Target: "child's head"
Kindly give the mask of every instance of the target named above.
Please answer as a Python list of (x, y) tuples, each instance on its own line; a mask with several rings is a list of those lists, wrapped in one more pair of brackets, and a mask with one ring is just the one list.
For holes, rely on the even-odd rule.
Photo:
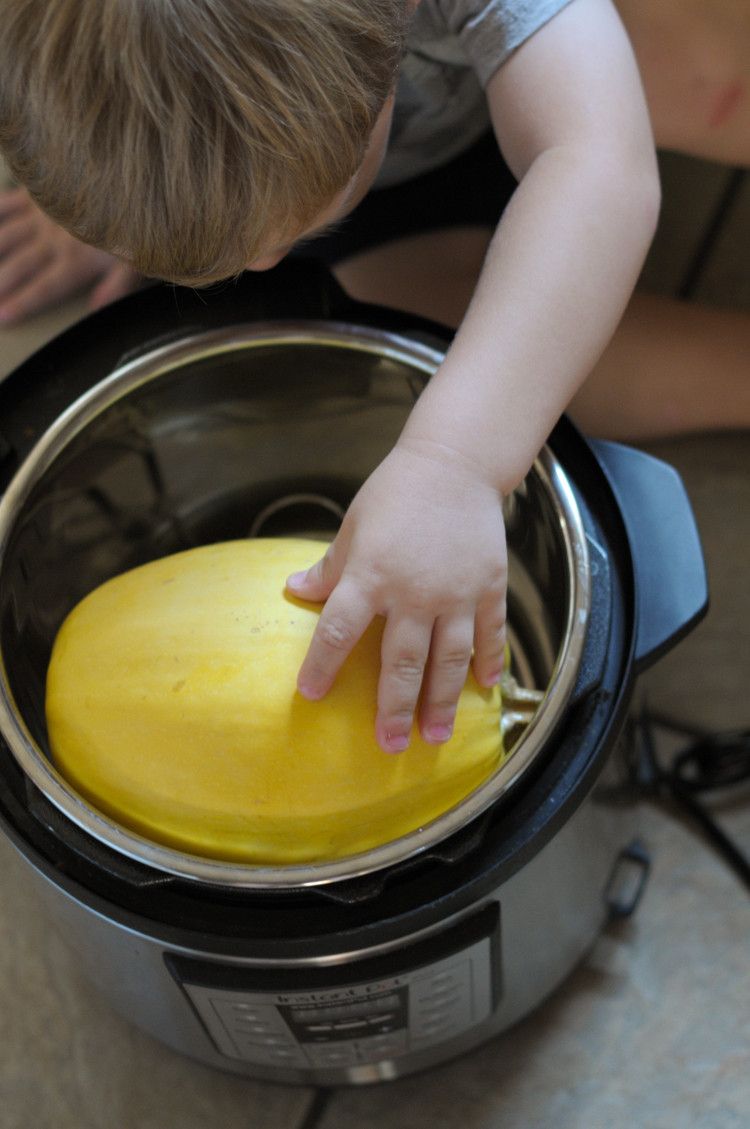
[(331, 204), (360, 166), (374, 125), (395, 82), (412, 0), (0, 0), (0, 144), (15, 176), (53, 219), (88, 243), (120, 255), (146, 274), (188, 283), (205, 283), (232, 276), (273, 247), (295, 240)]

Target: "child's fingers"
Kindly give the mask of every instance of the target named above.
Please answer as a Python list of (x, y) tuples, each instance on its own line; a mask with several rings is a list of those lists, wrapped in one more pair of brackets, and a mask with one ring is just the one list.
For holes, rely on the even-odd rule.
[(333, 542), (323, 557), (306, 570), (292, 574), (287, 578), (286, 585), (290, 593), (298, 598), (316, 602), (322, 602), (326, 600), (333, 590), (339, 578), (340, 570), (337, 563), (337, 556), (336, 543)]
[(375, 734), (379, 745), (385, 752), (403, 752), (408, 745), (430, 649), (433, 626), (433, 617), (421, 620), (409, 614), (399, 616), (394, 610), (387, 618), (383, 636), (381, 655), (381, 670), (378, 689), (378, 711), (375, 724)]
[(30, 243), (34, 236), (34, 227), (30, 218), (25, 215), (10, 215), (0, 216), (0, 261), (12, 253)]
[(7, 265), (7, 269), (0, 268), (0, 324), (11, 325), (39, 312), (66, 295), (70, 287), (67, 273), (60, 264), (48, 261), (43, 252), (30, 249), (28, 254), (16, 256), (13, 263)]
[(30, 210), (33, 206), (28, 195), (24, 189), (16, 188), (0, 192), (0, 221), (11, 215)]
[(116, 263), (105, 275), (100, 283), (96, 286), (91, 295), (89, 305), (92, 310), (99, 309), (132, 292), (137, 286), (140, 280), (140, 275), (131, 267), (123, 263)]
[(442, 616), (436, 620), (433, 630), (429, 657), (422, 688), (419, 722), (420, 732), (424, 740), (432, 744), (441, 744), (449, 740), (452, 734), (458, 700), (463, 689), (471, 660), (474, 625), (471, 611), (464, 614), (455, 614), (450, 617)]
[(498, 601), (483, 605), (478, 609), (474, 625), (474, 652), (472, 660), (472, 667), (476, 680), (481, 686), (490, 687), (497, 684), (504, 668), (506, 637), (506, 619), (507, 607), (505, 598)]
[(4, 258), (0, 259), (0, 297), (5, 298), (18, 290), (31, 279), (40, 274), (49, 265), (50, 257), (41, 246), (32, 244), (19, 248), (12, 247), (8, 250), (14, 252)]
[[(315, 700), (322, 698), (330, 689), (341, 666), (374, 617), (374, 610), (368, 602), (362, 599), (359, 588), (343, 578), (335, 588), (322, 611), (305, 658), (299, 671), (297, 685), (300, 693), (308, 699)], [(290, 587), (291, 593), (306, 599), (313, 599), (311, 595), (302, 595), (301, 590)], [(313, 572), (319, 566), (313, 566)]]
[(96, 282), (101, 282), (92, 299), (92, 308), (98, 308), (133, 290), (137, 284), (139, 276), (129, 267), (119, 262), (111, 255), (83, 244), (59, 227), (33, 204), (24, 190), (16, 190), (0, 195), (0, 324), (11, 325), (75, 295)]

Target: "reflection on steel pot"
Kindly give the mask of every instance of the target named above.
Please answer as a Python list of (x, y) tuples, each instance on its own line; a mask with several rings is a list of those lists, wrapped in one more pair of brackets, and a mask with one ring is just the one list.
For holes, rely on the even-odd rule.
[(636, 674), (689, 630), (706, 608), (705, 574), (694, 522), (679, 479), (667, 465), (624, 447), (588, 443), (563, 419), (527, 478), (505, 505), (510, 557), (509, 617), (515, 674), (521, 686), (542, 686), (544, 699), (504, 766), (470, 796), (424, 827), (380, 848), (317, 866), (263, 867), (195, 857), (140, 838), (90, 806), (59, 776), (47, 753), (43, 688), (52, 640), (67, 611), (95, 585), (133, 565), (193, 545), (261, 533), (329, 536), (358, 486), (389, 450), (448, 342), (439, 328), (402, 314), (354, 303), (314, 264), (291, 263), (206, 295), (153, 287), (93, 316), (49, 344), (0, 385), (0, 657), (0, 816), (5, 832), (26, 859), (51, 912), (108, 998), (142, 1027), (187, 1054), (225, 1069), (280, 1081), (332, 1084), (389, 1079), (445, 1060), (506, 1028), (543, 998), (582, 956), (607, 918), (614, 874), (644, 860), (632, 847), (634, 812), (607, 799)]

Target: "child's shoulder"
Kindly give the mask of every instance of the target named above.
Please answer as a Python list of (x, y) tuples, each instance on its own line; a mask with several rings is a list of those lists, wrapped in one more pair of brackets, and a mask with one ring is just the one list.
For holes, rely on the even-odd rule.
[(440, 166), (463, 152), (491, 126), (484, 87), (514, 49), (571, 0), (420, 0), (412, 19), (405, 56), (402, 61), (388, 151), (376, 181), (378, 188), (406, 181)]
[(458, 58), (457, 52), (473, 66), (483, 86), (514, 50), (568, 4), (572, 0), (421, 0), (414, 13), (409, 40), (410, 47), (432, 58), (441, 58), (446, 62), (455, 62)]

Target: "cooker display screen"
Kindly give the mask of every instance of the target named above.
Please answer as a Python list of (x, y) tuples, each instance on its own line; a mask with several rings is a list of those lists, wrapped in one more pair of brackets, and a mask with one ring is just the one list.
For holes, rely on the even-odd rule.
[(324, 1003), (314, 1006), (279, 1005), (279, 1010), (300, 1042), (322, 1042), (339, 1039), (352, 1039), (385, 1034), (408, 1026), (408, 990), (404, 986), (399, 990), (342, 1003)]

